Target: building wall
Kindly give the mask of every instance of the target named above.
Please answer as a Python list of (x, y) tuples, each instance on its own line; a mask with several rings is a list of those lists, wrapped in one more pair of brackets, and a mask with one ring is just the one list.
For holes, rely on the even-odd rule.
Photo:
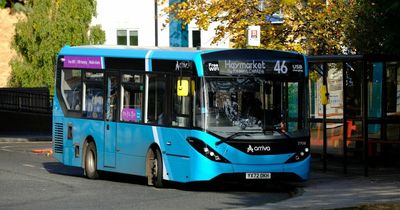
[[(154, 0), (141, 1), (139, 0), (116, 0), (112, 1), (106, 0), (97, 0), (97, 17), (93, 17), (92, 25), (100, 24), (105, 32), (106, 34), (106, 45), (117, 45), (117, 30), (123, 29), (132, 30), (138, 30), (138, 46), (145, 47), (151, 47), (156, 46), (155, 35), (155, 8)], [(167, 17), (161, 10), (168, 5), (168, 1), (166, 4), (158, 6), (158, 21), (157, 25), (158, 31), (158, 47), (170, 47), (173, 34), (177, 34), (175, 30), (180, 30), (178, 26), (170, 29), (169, 24), (165, 27), (162, 26)], [(201, 31), (201, 48), (208, 48), (213, 47), (225, 48), (229, 48), (229, 39), (226, 39), (216, 45), (211, 45), (211, 42), (214, 35), (214, 30), (217, 25), (212, 23), (208, 31)], [(198, 27), (192, 22), (188, 27), (187, 34), (188, 40), (187, 47), (192, 47), (192, 30), (198, 30)], [(182, 43), (186, 43), (184, 40)]]
[[(229, 48), (230, 46), (229, 37), (228, 35), (222, 40), (215, 44), (212, 44), (212, 41), (215, 35), (214, 30), (215, 32), (215, 28), (219, 25), (216, 23), (212, 23), (207, 31), (201, 31), (201, 47), (204, 48)], [(189, 30), (189, 47), (193, 47), (192, 44), (192, 31), (195, 30), (199, 30), (197, 25), (193, 22), (191, 23), (190, 23), (188, 27), (189, 27), (188, 32)]]
[(154, 5), (154, 1), (130, 0), (116, 0), (112, 1), (108, 0), (97, 0), (97, 17), (93, 18), (92, 25), (100, 24), (105, 32), (106, 34), (106, 45), (117, 45), (117, 30), (122, 29), (129, 29), (138, 30), (138, 35), (139, 39), (138, 42), (139, 46), (155, 46), (155, 38)]

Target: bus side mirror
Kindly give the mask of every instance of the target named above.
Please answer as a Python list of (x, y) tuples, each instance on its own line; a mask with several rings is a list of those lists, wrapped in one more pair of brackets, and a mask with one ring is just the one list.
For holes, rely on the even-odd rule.
[(178, 80), (177, 83), (177, 96), (184, 96), (182, 97), (188, 96), (189, 90), (189, 84), (188, 80)]
[(328, 86), (324, 85), (322, 87), (321, 85), (320, 92), (320, 100), (322, 105), (327, 105), (329, 102), (329, 93), (327, 91), (327, 87)]

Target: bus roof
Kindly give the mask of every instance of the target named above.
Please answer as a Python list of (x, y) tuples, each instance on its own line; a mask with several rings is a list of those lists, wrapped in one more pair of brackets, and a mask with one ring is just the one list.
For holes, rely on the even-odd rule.
[(153, 47), (145, 48), (141, 47), (119, 46), (95, 45), (89, 45), (85, 46), (66, 46), (62, 48), (59, 54), (65, 56), (65, 55), (84, 56), (101, 56), (108, 57), (131, 58), (142, 58), (163, 59), (186, 60), (194, 60), (195, 56), (201, 54), (211, 52), (219, 51), (225, 49), (207, 49), (185, 48), (184, 47), (168, 48)]
[[(122, 46), (100, 45), (72, 46), (72, 47), (67, 45), (61, 49), (59, 55), (63, 55), (84, 56), (99, 56), (108, 57), (131, 58), (144, 58), (157, 59), (180, 60), (194, 60), (196, 56), (213, 52), (224, 51), (228, 51), (247, 50), (249, 49), (233, 49), (213, 48), (201, 49), (181, 47), (150, 47), (142, 48), (144, 47)], [(265, 51), (273, 51), (277, 53), (282, 53), (296, 55), (301, 55), (298, 53), (294, 52), (271, 50), (262, 50)]]
[[(295, 77), (309, 74), (304, 62), (305, 58), (304, 55), (294, 52), (272, 50), (254, 49), (206, 49), (184, 48), (159, 48), (155, 47), (147, 48), (120, 46), (92, 45), (94, 46), (66, 46), (61, 49), (59, 56), (63, 56), (68, 58), (68, 65), (63, 65), (66, 67), (96, 68), (131, 69), (146, 69), (146, 71), (153, 71), (153, 70), (169, 72), (175, 70), (183, 71), (183, 66), (187, 67), (186, 71), (192, 71), (199, 76), (238, 75), (258, 75), (262, 74), (271, 75), (275, 72), (288, 76)], [(78, 56), (84, 59), (92, 59), (92, 64), (84, 62), (85, 64), (75, 63)], [(288, 73), (286, 64), (290, 64)], [(126, 59), (122, 63), (121, 59)]]

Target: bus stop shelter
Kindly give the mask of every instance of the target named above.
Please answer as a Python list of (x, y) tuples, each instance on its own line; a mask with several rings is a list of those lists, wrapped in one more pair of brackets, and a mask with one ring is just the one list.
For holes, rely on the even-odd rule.
[[(336, 156), (343, 161), (343, 172), (347, 175), (349, 164), (358, 161), (363, 170), (363, 175), (368, 176), (370, 166), (381, 165), (400, 168), (400, 56), (394, 55), (340, 55), (328, 56), (308, 56), (310, 75), (310, 98), (311, 147), (315, 154), (320, 154), (324, 172), (328, 166), (328, 157)], [(321, 104), (321, 97), (320, 90), (325, 84), (330, 101), (325, 105)]]

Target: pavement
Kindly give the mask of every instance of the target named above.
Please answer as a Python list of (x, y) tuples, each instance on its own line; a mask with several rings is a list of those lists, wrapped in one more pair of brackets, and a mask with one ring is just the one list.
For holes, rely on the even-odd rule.
[(368, 177), (360, 176), (351, 176), (345, 175), (339, 172), (325, 172), (312, 170), (310, 180), (308, 181), (302, 186), (298, 188), (298, 193), (291, 198), (280, 202), (267, 204), (259, 207), (249, 208), (247, 209), (333, 209), (353, 207), (370, 204), (398, 204), (396, 208), (400, 208), (400, 174), (396, 174), (376, 175)]
[(0, 132), (0, 142), (23, 142), (42, 141), (50, 141), (52, 140), (52, 136), (51, 133), (41, 133), (17, 132)]
[[(333, 209), (350, 207), (354, 207), (367, 204), (398, 204), (400, 207), (400, 170), (388, 171), (387, 173), (383, 170), (378, 174), (367, 177), (360, 175), (344, 175), (339, 168), (332, 171), (324, 172), (314, 165), (319, 164), (317, 160), (313, 160), (310, 178), (307, 182), (302, 183), (298, 183), (297, 192), (292, 198), (275, 203), (268, 203), (261, 206), (246, 208), (247, 209)], [(25, 134), (21, 135), (0, 133), (0, 142), (21, 142), (44, 141), (51, 141), (51, 135), (47, 134)]]

